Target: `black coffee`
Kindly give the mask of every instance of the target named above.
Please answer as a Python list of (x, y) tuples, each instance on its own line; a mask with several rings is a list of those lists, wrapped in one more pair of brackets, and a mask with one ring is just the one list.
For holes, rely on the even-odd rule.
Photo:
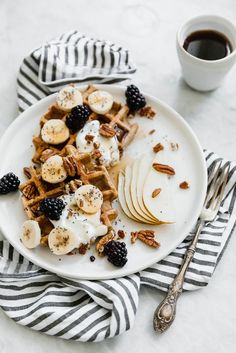
[(230, 42), (226, 36), (219, 32), (211, 30), (200, 30), (202, 31), (197, 31), (190, 34), (184, 41), (183, 48), (190, 54), (201, 59), (208, 60), (218, 60), (224, 58), (232, 52), (232, 47)]

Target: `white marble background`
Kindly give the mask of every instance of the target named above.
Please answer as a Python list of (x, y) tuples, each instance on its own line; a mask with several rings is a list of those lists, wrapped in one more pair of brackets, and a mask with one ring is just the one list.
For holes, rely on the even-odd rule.
[[(129, 48), (138, 68), (134, 80), (142, 89), (165, 101), (179, 112), (193, 128), (200, 140), (203, 147), (211, 149), (228, 159), (236, 159), (236, 65), (232, 70), (221, 88), (214, 92), (202, 94), (189, 89), (182, 80), (175, 48), (175, 38), (178, 27), (189, 17), (205, 13), (221, 14), (236, 22), (236, 0), (230, 0), (121, 0), (117, 1), (113, 0), (0, 0), (0, 135), (17, 115), (16, 94), (16, 76), (19, 65), (25, 54), (46, 40), (68, 30), (77, 29), (86, 34), (103, 39), (108, 39)], [(234, 233), (223, 259), (220, 263), (213, 278), (208, 287), (192, 293), (184, 293), (179, 302), (176, 321), (169, 331), (161, 336), (156, 335), (152, 329), (152, 316), (155, 308), (164, 295), (153, 289), (141, 288), (140, 303), (135, 324), (132, 330), (117, 338), (96, 344), (71, 342), (41, 334), (16, 324), (9, 319), (0, 311), (0, 353), (22, 352), (33, 353), (60, 352), (64, 353), (85, 352), (114, 352), (137, 353), (146, 351), (150, 353), (163, 352), (200, 353), (222, 353), (235, 351), (236, 343), (236, 258), (235, 254), (236, 244), (236, 234)]]

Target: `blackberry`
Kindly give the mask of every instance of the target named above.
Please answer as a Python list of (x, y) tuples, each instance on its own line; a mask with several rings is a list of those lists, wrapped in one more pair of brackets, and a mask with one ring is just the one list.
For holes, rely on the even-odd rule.
[(78, 105), (73, 108), (72, 108), (71, 112), (67, 115), (66, 122), (67, 127), (73, 132), (77, 132), (79, 130), (83, 128), (90, 114), (90, 111), (86, 105)]
[(108, 261), (112, 263), (114, 265), (118, 267), (123, 267), (126, 263), (128, 259), (127, 258), (127, 253), (126, 244), (123, 242), (116, 241), (112, 240), (107, 243), (104, 248), (104, 251), (108, 258)]
[(20, 184), (20, 180), (18, 178), (14, 173), (10, 172), (3, 176), (0, 180), (0, 194), (8, 194), (6, 193), (12, 192), (18, 190), (19, 184)]
[(133, 111), (137, 111), (142, 108), (146, 105), (146, 101), (144, 96), (141, 93), (138, 88), (134, 85), (129, 85), (127, 88), (125, 93), (126, 97), (126, 101), (129, 108)]
[(52, 220), (59, 220), (63, 210), (66, 206), (62, 199), (56, 198), (44, 198), (40, 203), (40, 211), (47, 217)]

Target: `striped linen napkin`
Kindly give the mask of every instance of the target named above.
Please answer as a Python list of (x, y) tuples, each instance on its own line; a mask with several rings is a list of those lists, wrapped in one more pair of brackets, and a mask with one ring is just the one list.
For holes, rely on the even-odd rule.
[[(117, 279), (98, 281), (75, 280), (64, 278), (38, 267), (30, 262), (17, 252), (7, 241), (0, 242), (0, 305), (3, 311), (17, 323), (48, 334), (66, 339), (81, 341), (100, 341), (118, 335), (132, 327), (138, 306), (140, 285), (147, 285), (166, 291), (170, 283), (177, 273), (186, 250), (190, 243), (194, 234), (194, 230), (171, 254), (161, 261), (139, 273)], [(129, 60), (128, 52), (111, 44), (86, 38), (75, 31), (63, 35), (57, 40), (50, 42), (33, 52), (24, 60), (20, 70), (18, 81), (18, 99), (20, 110), (24, 110), (32, 104), (62, 86), (68, 82), (87, 82), (96, 78), (96, 82), (111, 82), (124, 79), (136, 70)], [(187, 272), (184, 284), (184, 290), (194, 290), (207, 285), (228, 243), (236, 222), (236, 163), (222, 160), (230, 165), (230, 173), (220, 210), (215, 221), (206, 224), (200, 235), (195, 255)], [(209, 173), (215, 161), (219, 163), (222, 159), (212, 152), (206, 151), (204, 153)]]

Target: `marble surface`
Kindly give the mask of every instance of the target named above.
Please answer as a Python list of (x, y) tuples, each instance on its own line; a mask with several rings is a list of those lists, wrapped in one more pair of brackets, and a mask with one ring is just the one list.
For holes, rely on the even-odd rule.
[[(192, 16), (205, 13), (221, 14), (235, 21), (236, 5), (235, 0), (195, 0), (194, 2), (186, 0), (121, 0), (117, 1), (101, 0), (42, 0), (38, 1), (22, 0), (0, 0), (0, 41), (1, 45), (0, 66), (1, 83), (0, 88), (0, 131), (1, 135), (17, 114), (16, 95), (16, 78), (18, 67), (24, 55), (47, 39), (68, 30), (75, 29), (95, 37), (108, 39), (129, 48), (139, 70), (133, 80), (144, 90), (160, 98), (178, 111), (191, 126), (198, 136), (203, 147), (210, 149), (229, 159), (235, 159), (236, 143), (235, 139), (236, 127), (236, 65), (231, 72), (220, 89), (210, 93), (199, 93), (188, 88), (182, 80), (175, 47), (176, 32), (181, 23)], [(138, 353), (146, 350), (150, 353), (161, 351), (166, 353), (175, 351), (176, 353), (213, 352), (221, 353), (234, 351), (236, 344), (236, 280), (236, 259), (235, 255), (236, 237), (235, 231), (229, 245), (208, 287), (192, 293), (184, 293), (179, 301), (177, 318), (174, 325), (164, 335), (156, 335), (152, 329), (152, 317), (154, 309), (163, 297), (162, 293), (150, 288), (141, 288), (139, 308), (135, 324), (131, 330), (119, 337), (97, 344), (70, 342), (47, 336), (18, 325), (9, 319), (0, 311), (0, 353), (20, 352), (37, 353), (58, 351), (64, 353), (85, 352), (95, 352), (112, 353), (121, 352)]]

